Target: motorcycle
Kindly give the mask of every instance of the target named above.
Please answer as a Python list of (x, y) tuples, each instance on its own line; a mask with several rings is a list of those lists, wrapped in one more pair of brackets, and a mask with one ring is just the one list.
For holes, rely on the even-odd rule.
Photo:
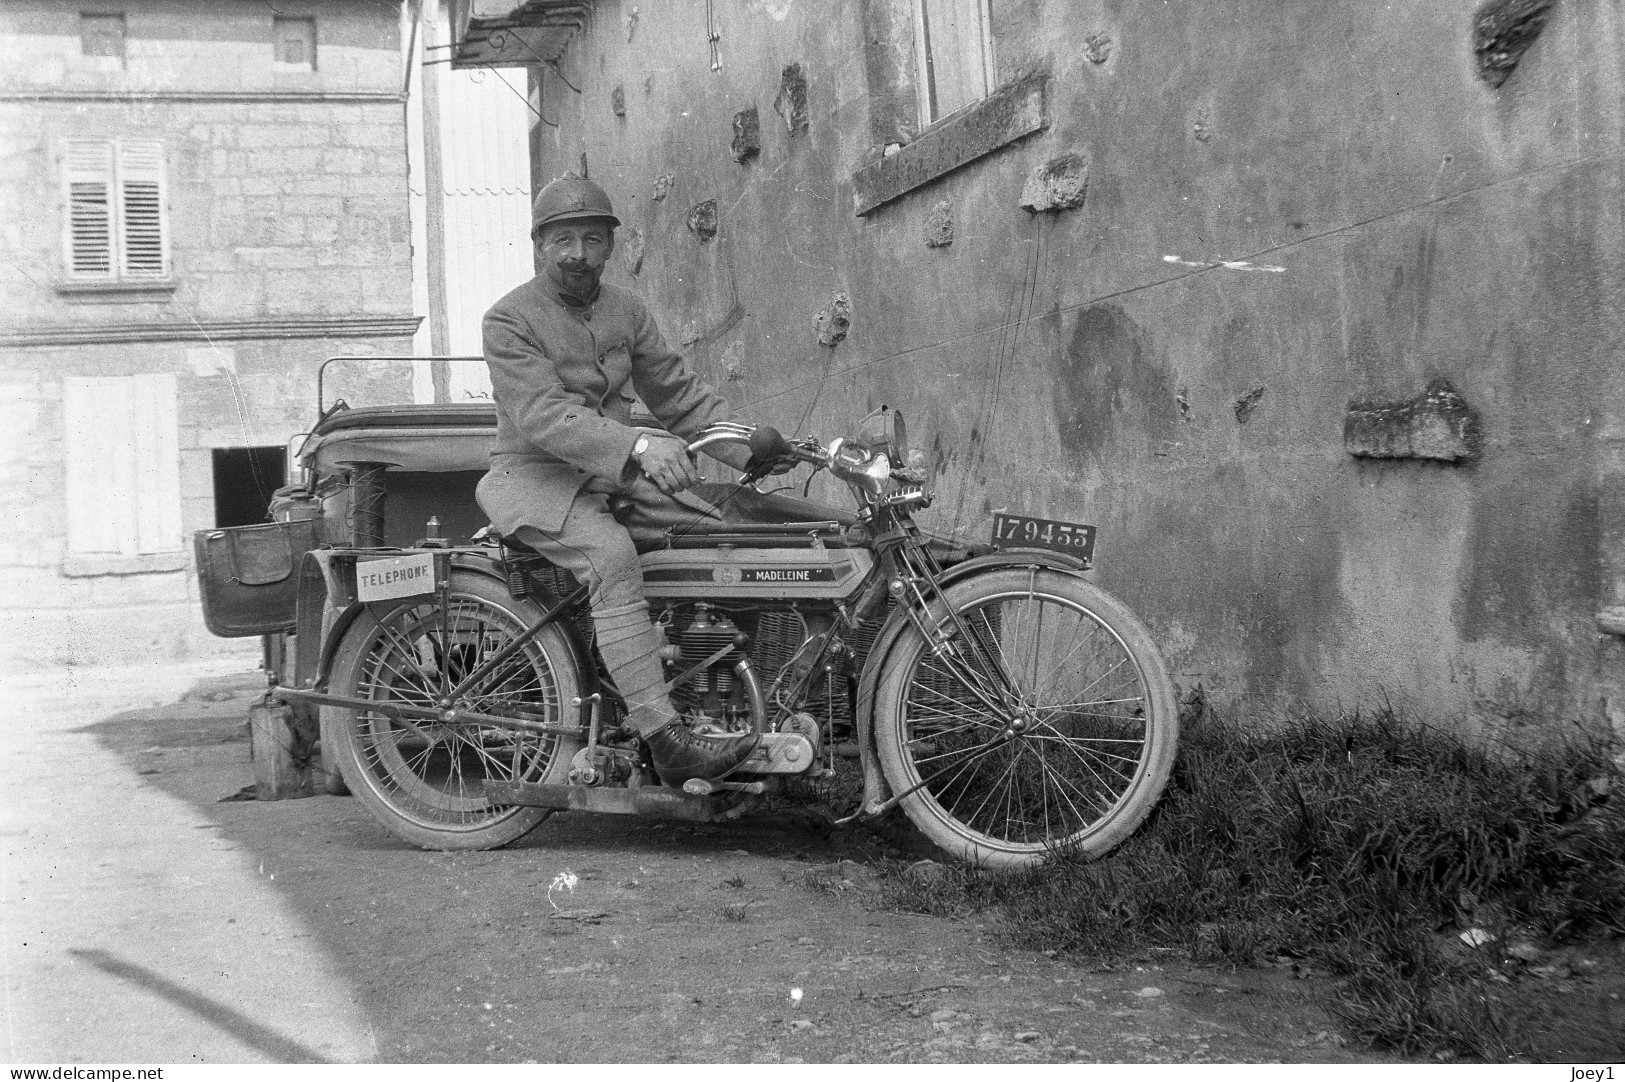
[[(488, 531), (463, 545), (431, 535), (413, 545), (328, 547), (307, 556), (304, 593), (318, 592), (321, 635), (300, 635), (304, 679), (277, 684), (275, 698), (318, 713), (322, 747), (352, 791), (384, 827), (405, 841), (430, 849), (488, 849), (514, 842), (559, 809), (704, 822), (735, 818), (797, 787), (830, 783), (857, 759), (863, 794), (849, 820), (878, 818), (897, 808), (945, 855), (988, 868), (1028, 868), (1063, 850), (1099, 857), (1127, 838), (1153, 807), (1168, 780), (1178, 741), (1177, 703), (1165, 664), (1149, 632), (1125, 606), (1088, 580), (1096, 532), (1087, 525), (999, 513), (989, 543), (966, 546), (928, 533), (914, 519), (932, 500), (900, 413), (883, 409), (865, 420), (856, 438), (786, 438), (768, 426), (714, 425), (689, 445), (693, 453), (724, 442), (749, 446), (752, 463), (738, 482), (695, 489), (719, 514), (634, 532), (651, 612), (665, 633), (668, 688), (684, 722), (702, 731), (762, 734), (754, 754), (727, 779), (662, 786), (593, 647), (585, 588), (538, 553)], [(804, 465), (842, 481), (856, 506), (841, 510), (762, 482)]]

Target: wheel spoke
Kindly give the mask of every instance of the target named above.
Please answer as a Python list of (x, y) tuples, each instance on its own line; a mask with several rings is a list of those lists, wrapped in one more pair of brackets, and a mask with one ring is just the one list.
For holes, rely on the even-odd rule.
[[(1144, 696), (1132, 696), (1132, 697), (1113, 699), (1086, 699), (1065, 703), (1044, 703), (1043, 709), (1053, 712), (1067, 711), (1069, 710), (1082, 712), (1081, 708), (1087, 706), (1105, 706), (1132, 703), (1144, 703)], [(1115, 716), (1102, 714), (1094, 716), (1109, 717)]]
[(1070, 741), (1062, 740), (1061, 742), (1073, 755), (1081, 766), (1088, 772), (1095, 782), (1103, 787), (1108, 787), (1106, 783), (1095, 770), (1095, 766), (1082, 754), (1082, 750)]
[[(1059, 784), (1065, 780), (1062, 776), (1055, 772), (1044, 757), (1039, 754), (1040, 768), (1044, 773), (1046, 778), (1053, 776), (1057, 782), (1056, 795), (1070, 807), (1080, 829), (1093, 820), (1084, 815), (1078, 808), (1071, 798)], [(1050, 788), (1046, 785), (1045, 792), (1047, 797)], [(1064, 837), (1076, 831), (1067, 831)], [(1031, 752), (1030, 745), (1027, 750)]]
[[(1079, 694), (1086, 694), (1118, 669), (1131, 660), (1130, 656), (1126, 653), (1113, 664), (1111, 669), (1097, 677), (1093, 682), (1082, 690)], [(1045, 691), (1055, 682), (1052, 680), (1051, 685), (1046, 685)]]

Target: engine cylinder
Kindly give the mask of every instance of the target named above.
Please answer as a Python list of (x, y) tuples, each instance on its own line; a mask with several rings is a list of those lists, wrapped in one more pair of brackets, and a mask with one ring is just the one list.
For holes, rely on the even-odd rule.
[[(741, 631), (727, 613), (717, 614), (709, 604), (696, 603), (696, 616), (681, 635), (682, 660), (681, 664), (684, 668), (697, 664), (727, 646), (737, 646)], [(696, 673), (690, 680), (689, 686), (698, 691), (711, 690), (725, 694), (732, 689), (732, 666), (734, 659), (731, 653), (725, 655), (702, 672)]]

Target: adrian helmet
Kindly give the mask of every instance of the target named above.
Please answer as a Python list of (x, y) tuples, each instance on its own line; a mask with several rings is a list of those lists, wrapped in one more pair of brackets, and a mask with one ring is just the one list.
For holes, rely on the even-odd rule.
[(621, 223), (615, 215), (610, 198), (600, 186), (588, 179), (573, 175), (566, 175), (550, 182), (542, 188), (533, 201), (532, 212), (532, 235), (551, 222), (585, 218), (605, 218), (617, 227)]

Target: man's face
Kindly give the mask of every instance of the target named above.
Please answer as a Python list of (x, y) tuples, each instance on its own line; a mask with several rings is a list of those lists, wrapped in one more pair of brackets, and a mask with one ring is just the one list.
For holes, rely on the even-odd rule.
[(583, 299), (590, 298), (596, 290), (605, 265), (613, 250), (613, 227), (608, 219), (586, 218), (552, 222), (542, 227), (535, 236), (536, 253), (553, 285)]

